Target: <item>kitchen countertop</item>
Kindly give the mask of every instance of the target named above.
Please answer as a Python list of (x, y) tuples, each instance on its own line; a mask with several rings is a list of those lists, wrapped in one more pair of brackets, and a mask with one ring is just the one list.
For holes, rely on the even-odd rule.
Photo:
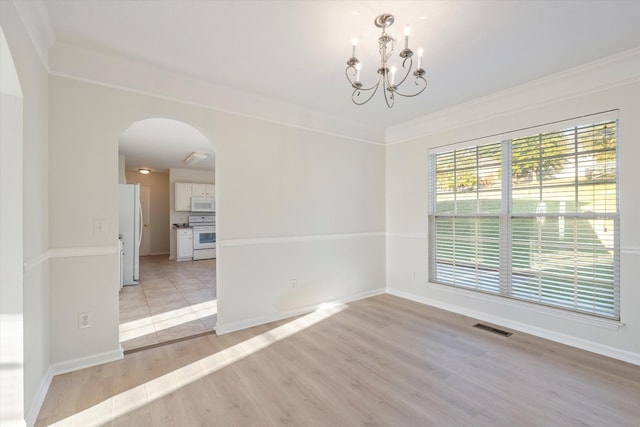
[(188, 229), (193, 228), (188, 225), (189, 224), (184, 223), (182, 224), (174, 224), (172, 225), (174, 229)]

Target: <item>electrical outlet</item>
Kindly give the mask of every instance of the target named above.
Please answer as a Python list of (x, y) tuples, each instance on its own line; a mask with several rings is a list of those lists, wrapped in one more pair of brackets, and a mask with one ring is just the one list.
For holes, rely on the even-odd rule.
[(86, 312), (82, 313), (79, 313), (78, 318), (78, 328), (88, 328), (92, 326), (92, 317), (91, 312)]
[(298, 287), (298, 283), (297, 279), (292, 279), (290, 280), (291, 286), (292, 289), (296, 289)]

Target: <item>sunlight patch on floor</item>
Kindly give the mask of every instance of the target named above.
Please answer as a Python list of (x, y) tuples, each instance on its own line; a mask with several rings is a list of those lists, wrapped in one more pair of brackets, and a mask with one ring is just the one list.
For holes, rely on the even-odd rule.
[(91, 407), (50, 425), (57, 426), (77, 425), (86, 426), (100, 426), (174, 392), (181, 388), (199, 380), (279, 341), (287, 338), (344, 310), (347, 306), (343, 304), (322, 304), (317, 310), (264, 333), (237, 344), (140, 385), (111, 397)]
[(212, 300), (174, 310), (169, 311), (120, 324), (119, 328), (120, 338), (120, 342), (124, 342), (159, 331), (200, 319), (217, 314), (217, 300)]

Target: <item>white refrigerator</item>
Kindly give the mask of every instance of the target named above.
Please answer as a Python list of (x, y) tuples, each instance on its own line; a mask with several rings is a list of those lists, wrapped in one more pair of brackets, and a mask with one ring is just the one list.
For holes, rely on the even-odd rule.
[(135, 285), (139, 283), (139, 251), (142, 234), (142, 212), (140, 202), (140, 184), (119, 184), (119, 233), (123, 243), (123, 281), (122, 285)]

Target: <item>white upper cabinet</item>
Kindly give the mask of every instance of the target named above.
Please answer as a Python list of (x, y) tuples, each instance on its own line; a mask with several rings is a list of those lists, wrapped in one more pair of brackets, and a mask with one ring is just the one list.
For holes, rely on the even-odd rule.
[(175, 192), (174, 196), (175, 198), (175, 211), (190, 211), (191, 209), (192, 183), (185, 183), (175, 182)]
[(192, 183), (191, 196), (196, 197), (215, 197), (215, 184), (208, 184)]
[(215, 184), (190, 183), (176, 182), (175, 185), (175, 211), (191, 211), (191, 197), (208, 197), (212, 198), (215, 197)]

